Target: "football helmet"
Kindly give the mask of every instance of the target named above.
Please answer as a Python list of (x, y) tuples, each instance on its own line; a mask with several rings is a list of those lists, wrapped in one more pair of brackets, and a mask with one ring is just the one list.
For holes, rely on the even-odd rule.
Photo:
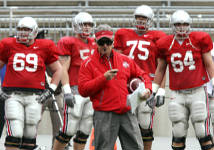
[(38, 33), (38, 25), (34, 18), (30, 17), (23, 17), (25, 18), (20, 19), (16, 28), (16, 37), (17, 41), (21, 43), (25, 43), (25, 44), (30, 42), (31, 40), (35, 39)]
[(95, 22), (94, 22), (92, 17), (89, 13), (85, 12), (81, 12), (77, 14), (73, 19), (72, 23), (72, 27), (75, 33), (81, 34), (82, 37), (87, 37), (91, 35), (94, 31), (95, 26), (96, 26)]
[(172, 28), (173, 33), (177, 36), (181, 38), (187, 38), (190, 32), (190, 25), (192, 22), (192, 20), (190, 16), (186, 11), (182, 10), (178, 10), (174, 12), (171, 17), (170, 24)]
[[(153, 10), (151, 9), (152, 8), (146, 5), (142, 5), (138, 7), (137, 7), (134, 12), (134, 26), (139, 30), (144, 31), (150, 29), (148, 28), (152, 26), (152, 25), (154, 14)], [(136, 19), (136, 16), (142, 16), (148, 18), (144, 20), (142, 20)]]

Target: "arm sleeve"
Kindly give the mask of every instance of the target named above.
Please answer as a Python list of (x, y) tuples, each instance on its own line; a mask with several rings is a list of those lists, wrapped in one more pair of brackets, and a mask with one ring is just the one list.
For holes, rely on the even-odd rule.
[(103, 89), (107, 81), (104, 75), (96, 76), (98, 77), (93, 78), (93, 73), (92, 75), (93, 68), (89, 66), (88, 61), (91, 61), (87, 59), (86, 61), (87, 62), (82, 64), (79, 71), (78, 86), (79, 93), (84, 97), (92, 96), (93, 95), (98, 92), (99, 92), (99, 90)]

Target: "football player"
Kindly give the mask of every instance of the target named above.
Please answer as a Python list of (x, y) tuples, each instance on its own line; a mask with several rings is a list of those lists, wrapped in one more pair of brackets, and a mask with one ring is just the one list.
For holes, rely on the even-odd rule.
[[(6, 150), (16, 150), (20, 149), (31, 150), (36, 148), (36, 142), (37, 130), (38, 124), (41, 118), (42, 103), (46, 102), (46, 99), (50, 98), (52, 94), (55, 90), (61, 78), (62, 69), (61, 65), (58, 60), (56, 53), (56, 47), (53, 41), (45, 39), (35, 39), (37, 35), (38, 31), (38, 26), (36, 21), (31, 17), (25, 17), (19, 20), (16, 30), (17, 32), (16, 37), (12, 37), (3, 39), (0, 43), (0, 69), (5, 64), (7, 65), (5, 77), (3, 82), (3, 86), (1, 94), (1, 100), (6, 99), (5, 104), (5, 114), (7, 130), (7, 135), (5, 141), (5, 146)], [(49, 89), (45, 89), (45, 75), (46, 65), (52, 70), (53, 76)]]
[(96, 48), (96, 44), (93, 37), (92, 39), (90, 36), (93, 32), (95, 26), (95, 22), (94, 22), (92, 17), (89, 13), (85, 12), (81, 12), (76, 15), (73, 19), (72, 25), (75, 33), (75, 37), (64, 37), (58, 41), (58, 48), (61, 54), (60, 60), (62, 64), (63, 68), (62, 87), (64, 94), (64, 99), (65, 103), (64, 108), (64, 117), (63, 126), (60, 130), (59, 134), (56, 138), (53, 149), (56, 150), (63, 150), (66, 145), (73, 136), (73, 144), (74, 150), (83, 150), (84, 148), (92, 128), (92, 121), (93, 111), (92, 104), (88, 98), (81, 97), (78, 92), (78, 75), (81, 63), (84, 60), (93, 53), (94, 49)]
[(172, 27), (173, 34), (166, 36), (162, 38), (157, 42), (158, 52), (158, 57), (160, 57), (160, 61), (156, 71), (154, 80), (155, 86), (155, 91), (157, 91), (162, 80), (168, 63), (169, 69), (169, 86), (171, 90), (171, 94), (170, 101), (168, 107), (168, 112), (169, 118), (172, 123), (172, 132), (173, 136), (172, 141), (172, 150), (185, 150), (185, 144), (188, 128), (189, 127), (188, 122), (190, 117), (192, 123), (197, 137), (201, 146), (201, 150), (214, 150), (213, 140), (212, 138), (210, 117), (209, 110), (209, 102), (203, 85), (211, 79), (212, 83), (212, 86), (214, 86), (214, 64), (212, 60), (211, 51), (213, 47), (213, 43), (211, 38), (208, 33), (202, 32), (190, 32), (190, 27), (192, 20), (190, 16), (186, 11), (182, 10), (177, 10), (172, 14), (170, 23)]
[[(154, 31), (156, 30), (150, 31), (149, 29), (152, 25), (154, 15), (153, 11), (149, 6), (145, 5), (141, 5), (135, 9), (134, 14), (134, 23), (135, 29), (125, 29), (123, 28), (116, 31), (114, 41), (114, 48), (126, 55), (130, 57), (144, 70), (149, 74), (151, 80), (155, 79), (154, 78), (154, 74), (158, 63), (157, 57), (157, 53), (156, 42), (160, 37), (167, 35), (161, 31)], [(145, 100), (138, 108), (137, 116), (141, 130), (142, 139), (144, 143), (144, 150), (151, 150), (153, 138), (153, 124), (154, 110), (152, 106), (147, 105)], [(162, 97), (158, 96), (160, 99), (156, 102), (156, 106), (160, 106), (163, 105), (165, 92), (164, 88), (160, 88), (156, 95), (162, 95)]]

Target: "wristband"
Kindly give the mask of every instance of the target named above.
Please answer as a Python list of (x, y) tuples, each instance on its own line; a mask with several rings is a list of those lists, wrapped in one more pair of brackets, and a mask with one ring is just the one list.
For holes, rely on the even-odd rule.
[(71, 93), (71, 89), (69, 84), (66, 84), (62, 86), (62, 91), (63, 89), (64, 94)]
[(152, 83), (152, 91), (153, 93), (157, 93), (158, 90), (160, 86), (158, 84), (154, 83)]
[(165, 96), (165, 89), (161, 88), (159, 88), (157, 92), (157, 95)]
[(51, 83), (49, 87), (54, 91), (56, 90), (57, 86), (56, 84)]

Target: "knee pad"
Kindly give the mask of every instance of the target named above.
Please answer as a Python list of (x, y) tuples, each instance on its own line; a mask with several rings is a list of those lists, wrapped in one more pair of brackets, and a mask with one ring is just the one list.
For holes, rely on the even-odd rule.
[(143, 141), (153, 141), (154, 140), (153, 133), (152, 129), (146, 129), (148, 130), (142, 129), (140, 126), (141, 132), (141, 134)]
[[(201, 149), (204, 150), (209, 150), (214, 147), (214, 145), (213, 140), (211, 135), (207, 135), (209, 136), (205, 136), (204, 138), (200, 138), (198, 139), (201, 146)], [(202, 144), (208, 142), (211, 141), (211, 144), (205, 145)]]
[(175, 102), (173, 102), (171, 101), (168, 106), (168, 111), (169, 119), (173, 122), (177, 122), (181, 121), (188, 120), (187, 115), (188, 113), (185, 107)]
[(173, 135), (172, 143), (179, 143), (183, 143), (183, 147), (182, 145), (181, 147), (175, 146), (172, 144), (172, 149), (175, 150), (184, 150), (185, 148), (186, 137), (174, 137)]
[(25, 108), (26, 120), (25, 119), (26, 124), (30, 124), (37, 125), (40, 119), (41, 119), (42, 107), (40, 104), (36, 103), (33, 103), (29, 105)]
[(211, 115), (212, 120), (212, 124), (214, 124), (214, 100), (209, 100), (209, 108)]
[(10, 99), (6, 101), (5, 104), (5, 115), (6, 119), (11, 120), (19, 120), (24, 121), (24, 107), (17, 101), (13, 99)]
[(34, 150), (37, 146), (36, 145), (36, 139), (34, 138), (35, 139), (24, 138), (23, 136), (22, 141), (22, 143), (20, 147), (22, 149), (30, 150)]
[(56, 136), (56, 140), (57, 140), (61, 143), (69, 143), (69, 142), (72, 137), (73, 136), (69, 136), (62, 132), (61, 133), (60, 131), (58, 136)]
[[(77, 131), (79, 127), (80, 119), (82, 118), (77, 118), (70, 113), (68, 113), (67, 116), (64, 117), (65, 123), (63, 125), (63, 129), (62, 127), (63, 131), (62, 132), (69, 136), (73, 136)], [(67, 108), (70, 109), (72, 108)]]
[(154, 115), (154, 113), (152, 109), (147, 105), (146, 104), (145, 102), (142, 102), (139, 106), (137, 110), (137, 118), (140, 125), (143, 129), (148, 129), (153, 128), (151, 127)]
[(23, 136), (23, 131), (24, 125), (23, 121), (19, 120), (9, 120), (7, 124), (6, 125), (7, 128), (6, 132), (7, 130), (7, 135), (10, 136), (16, 137), (18, 138), (22, 138)]
[(25, 124), (24, 132), (23, 136), (26, 138), (31, 139), (35, 138), (37, 135), (37, 125), (33, 125)]
[(92, 104), (93, 103), (89, 101), (85, 103), (83, 111), (82, 118), (86, 118), (93, 117), (94, 111)]
[(74, 137), (73, 141), (80, 144), (86, 144), (87, 140), (89, 136), (90, 135), (87, 135), (84, 133), (80, 131), (77, 131), (75, 138)]
[(73, 108), (72, 108), (70, 113), (73, 113), (71, 114), (77, 118), (81, 118), (82, 116), (83, 111), (85, 103), (86, 103), (91, 100), (87, 99), (89, 98), (85, 98), (79, 95), (74, 95), (75, 97), (75, 102), (77, 103), (75, 103)]
[(80, 122), (79, 130), (88, 135), (90, 134), (92, 128), (93, 122), (93, 118), (91, 117), (87, 118), (82, 118), (82, 120)]
[(171, 121), (173, 125), (172, 127), (173, 131), (173, 135), (176, 137), (182, 137), (187, 135), (187, 131), (189, 126), (188, 123), (188, 116), (189, 116), (188, 112), (185, 107), (175, 102), (173, 102), (171, 101), (168, 106), (168, 112), (169, 118)]
[(4, 145), (8, 147), (15, 147), (19, 148), (21, 144), (22, 139), (20, 138), (15, 137), (11, 136), (7, 136), (5, 142), (5, 144)]
[[(193, 103), (191, 107), (191, 111), (192, 117), (191, 116), (192, 123), (194, 127), (195, 131), (197, 137), (200, 138), (204, 137), (206, 134), (206, 129), (207, 127), (205, 125), (205, 120), (207, 119), (207, 115), (206, 104), (203, 102), (197, 101)], [(210, 127), (207, 128), (210, 129)]]
[(207, 116), (206, 104), (205, 103), (200, 101), (197, 101), (193, 103), (191, 107), (191, 113), (192, 117), (191, 118), (193, 123), (196, 122), (204, 122), (206, 120)]
[(91, 102), (87, 102), (84, 107), (82, 118), (79, 125), (79, 130), (86, 134), (87, 135), (89, 135), (91, 131), (93, 123), (93, 115), (94, 111), (92, 105), (92, 103)]

